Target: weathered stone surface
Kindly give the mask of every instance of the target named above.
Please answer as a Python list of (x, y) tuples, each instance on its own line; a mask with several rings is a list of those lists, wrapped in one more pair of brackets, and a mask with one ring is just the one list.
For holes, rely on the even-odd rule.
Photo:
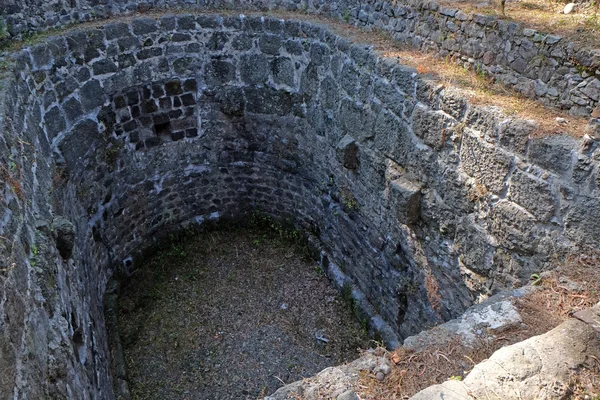
[(501, 349), (496, 352), (487, 360), (475, 366), (462, 382), (448, 381), (441, 385), (435, 385), (420, 392), (410, 399), (421, 400), (439, 398), (447, 398), (465, 400), (474, 397), (484, 397), (491, 393), (500, 398), (512, 398), (516, 392), (523, 398), (564, 398), (568, 392), (567, 382), (573, 370), (587, 365), (590, 355), (597, 357), (600, 335), (590, 326), (583, 322), (571, 319), (547, 333)]
[(353, 138), (346, 134), (338, 144), (337, 148), (338, 152), (338, 158), (345, 168), (352, 170), (357, 170), (360, 164), (359, 150), (358, 146), (356, 142)]
[[(267, 210), (273, 216), (293, 216), (298, 226), (318, 233), (318, 244), (328, 251), (320, 259), (334, 280), (350, 285), (362, 316), (391, 343), (462, 311), (480, 294), (524, 283), (532, 272), (547, 267), (545, 258), (553, 233), (563, 233), (566, 245), (595, 244), (598, 224), (595, 143), (585, 149), (565, 139), (528, 139), (530, 126), (489, 108), (473, 108), (434, 81), (424, 81), (412, 70), (387, 59), (385, 67), (367, 46), (350, 46), (348, 41), (304, 22), (288, 23), (259, 17), (178, 16), (124, 20), (115, 25), (65, 33), (65, 38), (41, 43), (14, 56), (19, 68), (5, 72), (0, 97), (0, 125), (3, 133), (0, 148), (3, 206), (0, 210), (0, 236), (14, 238), (10, 251), (0, 245), (0, 257), (10, 268), (0, 265), (6, 302), (0, 305), (0, 321), (11, 320), (0, 340), (0, 392), (19, 398), (71, 398), (114, 399), (101, 300), (107, 281), (122, 261), (122, 273), (129, 273), (138, 251), (153, 246), (161, 236), (203, 221), (244, 218), (255, 210)], [(34, 238), (35, 221), (60, 215), (74, 224), (74, 247)], [(43, 244), (55, 285), (37, 283), (36, 270), (24, 261), (34, 250)], [(437, 313), (422, 288), (425, 278), (419, 265), (435, 266), (443, 301)], [(441, 129), (455, 118), (462, 118), (450, 140), (442, 140)], [(34, 351), (26, 355), (20, 351), (23, 337), (35, 338)], [(535, 57), (533, 35), (519, 58)], [(492, 24), (494, 20), (482, 16), (471, 24)], [(594, 99), (577, 94), (593, 110)], [(390, 174), (385, 164), (392, 161), (398, 174)], [(30, 292), (43, 293), (33, 300), (24, 295)], [(492, 51), (503, 54), (489, 38)], [(579, 81), (593, 87), (593, 78)], [(413, 113), (418, 98), (424, 104)]]
[(390, 181), (390, 194), (392, 206), (396, 211), (397, 218), (400, 223), (409, 225), (417, 222), (420, 217), (421, 195), (421, 187), (418, 183), (412, 182), (404, 177), (398, 177)]
[(537, 125), (535, 122), (523, 120), (508, 120), (501, 124), (499, 135), (499, 143), (505, 148), (520, 155), (525, 155), (527, 151), (527, 145), (529, 141), (529, 135), (536, 129)]
[(573, 160), (573, 152), (578, 146), (577, 142), (573, 137), (559, 136), (553, 136), (531, 139), (529, 149), (529, 158), (531, 162), (550, 170), (560, 174), (566, 174), (571, 168)]
[(530, 175), (522, 171), (517, 170), (513, 174), (510, 181), (509, 200), (513, 201), (526, 209), (537, 218), (540, 222), (548, 222), (554, 216), (556, 209), (556, 201), (557, 197), (553, 192), (551, 187), (548, 182)]
[(565, 233), (571, 240), (580, 243), (594, 244), (600, 232), (600, 205), (595, 198), (588, 197), (584, 197), (571, 208), (567, 213), (565, 217)]
[(492, 193), (501, 193), (506, 189), (506, 184), (505, 180), (512, 166), (512, 157), (508, 154), (495, 147), (477, 139), (470, 134), (464, 133), (460, 154), (463, 171), (468, 175), (476, 179), (479, 183), (485, 185)]
[(266, 397), (265, 400), (284, 400), (299, 396), (307, 400), (316, 400), (325, 396), (328, 398), (349, 400), (358, 398), (352, 390), (353, 386), (357, 383), (361, 373), (371, 373), (375, 374), (379, 372), (385, 375), (391, 371), (392, 366), (389, 360), (385, 357), (378, 356), (372, 353), (366, 353), (364, 356), (346, 365), (328, 368), (324, 370), (312, 378), (290, 384), (281, 388), (271, 395)]
[(505, 201), (501, 201), (492, 208), (490, 219), (490, 232), (498, 241), (499, 245), (512, 250), (532, 252), (536, 248), (539, 237), (536, 232), (535, 219), (523, 209), (513, 203)]
[(412, 121), (412, 125), (414, 134), (422, 139), (424, 143), (436, 149), (441, 148), (450, 137), (449, 127), (453, 124), (454, 120), (440, 111), (432, 111), (423, 106), (417, 105), (413, 112)]
[(402, 347), (415, 351), (419, 351), (429, 348), (442, 348), (453, 343), (458, 339), (459, 345), (468, 348), (476, 348), (483, 333), (492, 334), (500, 333), (505, 330), (519, 326), (523, 320), (513, 302), (514, 298), (522, 296), (530, 289), (522, 289), (501, 294), (491, 298), (480, 304), (474, 306), (465, 311), (461, 317), (447, 322), (431, 329), (405, 339)]
[(494, 240), (484, 228), (476, 224), (472, 216), (468, 216), (457, 229), (454, 245), (458, 255), (459, 262), (463, 264), (465, 268), (469, 270), (485, 276), (489, 276), (493, 266)]

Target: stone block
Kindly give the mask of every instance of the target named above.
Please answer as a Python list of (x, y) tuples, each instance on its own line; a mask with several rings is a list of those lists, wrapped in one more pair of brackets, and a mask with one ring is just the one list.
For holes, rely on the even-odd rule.
[(530, 254), (534, 253), (540, 238), (536, 226), (536, 219), (522, 208), (513, 203), (506, 201), (500, 201), (492, 207), (489, 217), (489, 231), (495, 238), (500, 246), (506, 249), (519, 252), (523, 254)]
[(245, 55), (241, 57), (240, 66), (240, 76), (244, 83), (251, 84), (258, 84), (266, 82), (269, 76), (269, 64), (266, 57), (260, 54), (252, 54), (250, 55)]
[(455, 252), (458, 254), (458, 259), (468, 270), (484, 276), (491, 276), (495, 246), (495, 241), (487, 232), (484, 228), (476, 223), (473, 216), (467, 216), (457, 227), (454, 245)]
[(336, 147), (336, 151), (338, 159), (342, 164), (346, 168), (354, 171), (357, 170), (360, 165), (359, 147), (354, 139), (350, 135), (345, 135)]
[(260, 36), (258, 44), (261, 51), (266, 54), (271, 55), (278, 55), (280, 51), (282, 45), (282, 41), (281, 36), (277, 35), (269, 34), (264, 34)]
[(294, 64), (290, 58), (284, 57), (276, 57), (271, 63), (271, 72), (273, 77), (273, 81), (278, 84), (283, 84), (291, 87), (295, 87), (295, 68)]
[(109, 23), (104, 26), (105, 34), (107, 40), (112, 40), (117, 39), (128, 36), (131, 36), (131, 33), (129, 29), (129, 25), (125, 23), (119, 22), (115, 22), (113, 23)]
[(244, 91), (246, 99), (246, 107), (247, 111), (255, 113), (269, 114), (286, 115), (290, 114), (295, 103), (298, 99), (290, 93), (266, 87), (246, 87)]
[(439, 149), (444, 146), (451, 133), (448, 129), (456, 121), (441, 111), (433, 111), (421, 105), (417, 105), (413, 111), (412, 122), (413, 133), (418, 137), (422, 139), (425, 144), (435, 149)]
[(321, 83), (321, 89), (320, 94), (322, 105), (325, 109), (329, 109), (336, 110), (340, 103), (340, 88), (336, 82), (332, 77), (328, 76)]
[(497, 148), (466, 132), (464, 133), (460, 153), (461, 169), (468, 175), (474, 178), (481, 184), (485, 185), (487, 189), (494, 193), (501, 193), (505, 190), (506, 186), (505, 180), (511, 168), (513, 157)]
[(373, 138), (375, 134), (373, 128), (374, 117), (368, 108), (361, 104), (351, 101), (352, 100), (347, 98), (342, 100), (340, 112), (340, 119), (342, 131), (346, 134), (351, 136), (360, 142)]
[(499, 141), (500, 145), (510, 151), (515, 152), (521, 155), (525, 155), (527, 151), (527, 145), (529, 140), (529, 136), (534, 132), (538, 125), (533, 121), (514, 119), (509, 119), (511, 120), (501, 122), (499, 125)]
[(209, 85), (225, 84), (229, 83), (235, 79), (236, 71), (235, 66), (231, 60), (223, 59), (219, 58), (215, 58), (206, 66), (205, 71), (205, 79)]
[(390, 204), (393, 210), (395, 210), (396, 216), (401, 224), (410, 225), (417, 223), (420, 219), (421, 197), (421, 190), (422, 184), (408, 180), (406, 177), (401, 176), (394, 179), (389, 182), (390, 194)]
[(440, 99), (439, 97), (440, 105), (440, 109), (449, 115), (458, 120), (462, 119), (466, 113), (467, 107), (467, 102), (465, 98), (460, 95), (449, 90), (445, 89), (440, 94)]
[(223, 50), (228, 43), (229, 43), (230, 37), (229, 33), (217, 31), (212, 34), (210, 38), (206, 44), (206, 48), (211, 51), (219, 51)]
[(373, 131), (375, 148), (383, 154), (400, 164), (405, 164), (408, 160), (410, 155), (414, 153), (415, 147), (408, 129), (408, 125), (387, 111), (383, 111), (378, 113), (373, 127)]
[(146, 35), (150, 33), (156, 32), (158, 30), (158, 26), (157, 21), (151, 18), (136, 18), (131, 22), (132, 30), (135, 35)]
[(578, 143), (575, 138), (568, 136), (555, 135), (546, 137), (535, 137), (530, 140), (529, 151), (529, 161), (544, 168), (562, 175), (567, 174), (571, 169), (573, 161), (573, 151), (578, 148)]
[(565, 216), (565, 236), (575, 242), (595, 246), (597, 245), (599, 234), (600, 236), (600, 203), (597, 198), (585, 196), (578, 198), (576, 203), (569, 208)]
[(95, 147), (94, 143), (99, 139), (98, 126), (96, 122), (89, 119), (85, 119), (74, 126), (66, 137), (62, 141), (59, 145), (60, 150), (67, 166), (74, 171), (77, 171), (78, 165), (90, 151), (94, 151)]
[(552, 188), (548, 182), (519, 170), (513, 173), (510, 182), (509, 199), (525, 208), (528, 212), (535, 216), (538, 221), (543, 222), (549, 222), (555, 214), (558, 200), (556, 195), (553, 193)]
[(230, 86), (226, 86), (217, 92), (216, 98), (220, 102), (221, 106), (221, 110), (224, 114), (229, 115), (240, 116), (244, 114), (245, 108), (245, 103), (242, 88)]
[(79, 91), (80, 100), (84, 111), (88, 112), (94, 109), (103, 105), (106, 100), (106, 96), (98, 80), (91, 80), (84, 84)]

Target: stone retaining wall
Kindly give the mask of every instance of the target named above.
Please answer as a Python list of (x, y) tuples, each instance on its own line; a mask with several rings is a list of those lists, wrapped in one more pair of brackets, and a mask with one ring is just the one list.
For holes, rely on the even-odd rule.
[(245, 218), (257, 210), (277, 218), (289, 217), (317, 239), (323, 265), (336, 285), (350, 287), (365, 318), (382, 333), (388, 344), (457, 315), (477, 300), (501, 289), (526, 282), (532, 273), (551, 267), (557, 255), (577, 244), (595, 246), (600, 218), (597, 143), (558, 136), (530, 138), (534, 124), (507, 118), (496, 110), (470, 106), (459, 94), (418, 77), (414, 71), (310, 23), (267, 18), (178, 15), (111, 23), (101, 27), (70, 31), (15, 54), (15, 64), (2, 83), (0, 170), (3, 180), (0, 225), (0, 281), (4, 289), (0, 302), (0, 393), (19, 398), (63, 397), (109, 399), (114, 398), (102, 302), (107, 283), (117, 268), (127, 275), (137, 254), (173, 231), (212, 220)]
[(366, 1), (352, 8), (352, 23), (358, 26), (379, 28), (390, 32), (397, 41), (425, 51), (432, 51), (441, 57), (451, 57), (468, 68), (484, 72), (498, 81), (529, 97), (539, 100), (542, 104), (568, 110), (570, 114), (578, 116), (589, 116), (595, 108), (600, 106), (600, 49), (585, 49), (559, 36), (524, 28), (518, 24), (491, 16), (465, 13), (458, 9), (444, 7), (433, 1), (419, 2), (415, 5), (408, 5), (404, 2), (378, 1)]
[(566, 110), (577, 116), (590, 116), (595, 107), (600, 107), (600, 49), (585, 49), (559, 36), (524, 28), (518, 24), (486, 15), (468, 14), (456, 9), (440, 6), (436, 1), (422, 1), (342, 0), (335, 2), (320, 0), (244, 0), (240, 1), (208, 0), (197, 2), (184, 0), (124, 1), (62, 0), (51, 2), (36, 0), (17, 1), (11, 0), (0, 9), (3, 16), (5, 37), (19, 36), (25, 32), (128, 13), (158, 9), (176, 10), (185, 9), (230, 8), (244, 10), (266, 10), (279, 9), (317, 13), (337, 18), (365, 28), (378, 28), (389, 32), (398, 42), (426, 51), (434, 51), (439, 57), (450, 57), (466, 67), (483, 72), (526, 96), (539, 100), (544, 104)]

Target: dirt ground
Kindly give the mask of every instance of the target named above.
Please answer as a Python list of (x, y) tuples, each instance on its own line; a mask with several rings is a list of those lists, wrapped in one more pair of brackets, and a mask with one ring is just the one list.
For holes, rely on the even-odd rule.
[(119, 323), (133, 399), (254, 399), (274, 391), (280, 386), (312, 375), (327, 367), (357, 358), (359, 349), (369, 345), (365, 330), (353, 316), (349, 305), (329, 283), (323, 273), (303, 255), (301, 249), (276, 235), (249, 230), (207, 233), (175, 243), (148, 260), (121, 290)]

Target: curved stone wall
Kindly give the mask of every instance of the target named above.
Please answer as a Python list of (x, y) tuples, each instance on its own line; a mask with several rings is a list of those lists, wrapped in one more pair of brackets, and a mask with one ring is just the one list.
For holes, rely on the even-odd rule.
[(600, 213), (597, 203), (598, 165), (597, 144), (564, 137), (530, 138), (533, 124), (504, 118), (497, 110), (469, 106), (458, 94), (419, 78), (415, 72), (311, 23), (257, 17), (200, 15), (169, 15), (157, 18), (142, 18), (66, 33), (16, 54), (15, 65), (2, 82), (0, 173), (3, 179), (2, 211), (0, 215), (1, 297), (0, 392), (19, 398), (63, 397), (109, 399), (114, 397), (102, 302), (108, 281), (117, 267), (127, 272), (136, 254), (183, 226), (211, 220), (244, 218), (257, 209), (275, 217), (289, 217), (317, 238), (323, 264), (336, 285), (350, 287), (364, 315), (389, 343), (459, 314), (479, 297), (527, 281), (532, 273), (550, 266), (555, 254), (576, 243), (594, 245)]
[(518, 92), (540, 101), (544, 104), (566, 110), (577, 116), (590, 116), (594, 109), (600, 106), (600, 49), (584, 48), (559, 36), (524, 28), (518, 24), (487, 15), (468, 14), (456, 9), (441, 6), (435, 1), (419, 1), (343, 0), (331, 2), (322, 0), (205, 0), (199, 3), (182, 0), (151, 0), (143, 2), (124, 0), (99, 1), (91, 0), (62, 0), (49, 3), (38, 0), (10, 0), (0, 7), (6, 37), (17, 36), (30, 31), (139, 11), (220, 8), (247, 10), (268, 10), (279, 9), (315, 13), (333, 17), (366, 28), (377, 28), (388, 32), (400, 43), (423, 50), (436, 52), (440, 57), (451, 57), (467, 67), (483, 71)]

